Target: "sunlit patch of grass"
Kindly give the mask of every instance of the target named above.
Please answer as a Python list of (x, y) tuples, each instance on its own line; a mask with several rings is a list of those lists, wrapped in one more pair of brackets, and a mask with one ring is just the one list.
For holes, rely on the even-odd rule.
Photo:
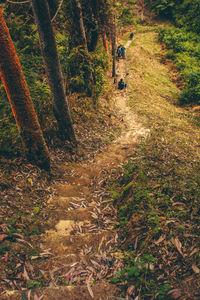
[[(179, 92), (178, 88), (173, 83), (170, 79), (168, 72), (169, 71), (168, 67), (160, 63), (156, 55), (158, 50), (159, 45), (155, 47), (156, 34), (155, 32), (141, 35), (141, 41), (138, 37), (138, 44), (135, 48), (131, 49), (133, 55), (129, 55), (129, 64), (130, 72), (134, 73), (133, 79), (129, 81), (129, 88), (132, 94), (129, 100), (129, 104), (133, 107), (134, 110), (142, 116), (146, 126), (149, 126), (161, 131), (164, 132), (165, 138), (169, 137), (170, 141), (173, 135), (175, 141), (179, 141), (180, 145), (184, 144), (190, 148), (196, 144), (195, 140), (199, 140), (200, 136), (198, 126), (194, 127), (195, 123), (191, 118), (191, 115), (185, 110), (174, 105)], [(140, 43), (142, 43), (142, 49), (140, 44)]]
[[(199, 120), (189, 111), (178, 106), (176, 101), (179, 91), (175, 84), (171, 81), (168, 66), (161, 64), (158, 54), (161, 48), (159, 44), (155, 44), (157, 35), (155, 31), (146, 33), (138, 33), (135, 47), (130, 47), (127, 66), (129, 70), (128, 84), (129, 98), (128, 103), (144, 125), (150, 129), (150, 136), (140, 144), (131, 160), (121, 168), (121, 177), (116, 188), (119, 196), (115, 198), (115, 204), (118, 209), (119, 224), (124, 240), (124, 251), (128, 257), (127, 266), (137, 270), (138, 257), (143, 260), (144, 255), (152, 255), (154, 258), (151, 276), (147, 279), (145, 271), (137, 273), (140, 278), (136, 292), (142, 291), (142, 296), (155, 294), (156, 290), (155, 286), (164, 287), (164, 283), (168, 283), (173, 287), (181, 287), (183, 293), (187, 288), (185, 283), (191, 276), (194, 288), (190, 290), (191, 298), (196, 299), (195, 294), (199, 285), (195, 272), (190, 269), (193, 264), (200, 269), (200, 261), (195, 256), (191, 255), (192, 251), (191, 244), (199, 248), (200, 220), (199, 216), (200, 206), (200, 168), (199, 143), (200, 139)], [(126, 277), (126, 286), (134, 285), (135, 280)], [(117, 280), (124, 276), (127, 272), (118, 274)], [(160, 288), (160, 299), (168, 299), (163, 297)]]

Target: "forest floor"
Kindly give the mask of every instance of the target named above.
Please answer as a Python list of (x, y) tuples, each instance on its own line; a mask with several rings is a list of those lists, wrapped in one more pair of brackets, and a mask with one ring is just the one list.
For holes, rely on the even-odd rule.
[[(154, 27), (143, 27), (137, 32), (133, 41), (128, 41), (128, 32), (124, 36), (123, 42), (127, 49), (127, 56), (125, 60), (120, 59), (117, 63), (117, 80), (123, 77), (128, 86), (126, 90), (119, 91), (116, 86), (112, 95), (114, 106), (110, 116), (103, 120), (105, 129), (111, 132), (109, 144), (100, 147), (100, 151), (96, 151), (101, 142), (100, 138), (88, 143), (88, 147), (84, 146), (87, 153), (81, 161), (65, 161), (65, 155), (54, 168), (55, 178), (53, 182), (44, 173), (28, 168), (16, 176), (14, 168), (4, 187), (4, 200), (1, 214), (9, 217), (2, 222), (0, 239), (1, 243), (1, 299), (81, 299), (107, 299), (111, 300), (134, 299), (198, 299), (199, 257), (200, 245), (198, 235), (199, 225), (198, 186), (191, 176), (186, 180), (189, 173), (199, 177), (198, 171), (199, 157), (199, 127), (198, 114), (177, 106), (175, 100), (179, 91), (173, 80), (177, 81), (177, 74), (169, 64), (162, 64), (161, 46), (157, 42), (157, 34)], [(117, 212), (122, 200), (120, 189), (127, 187), (123, 182), (124, 171), (119, 170), (130, 161), (137, 162), (143, 168), (143, 182), (138, 183), (138, 189), (150, 185), (162, 199), (162, 208), (151, 201), (151, 214), (145, 215), (143, 208), (133, 213), (125, 226), (129, 236), (121, 235), (122, 222)], [(133, 254), (135, 263), (139, 257), (143, 258), (144, 247), (150, 249), (155, 261), (144, 261), (155, 275), (152, 275), (154, 288), (146, 268), (144, 277), (142, 272), (144, 265), (138, 266), (138, 271), (139, 285), (135, 277), (123, 278), (121, 270), (125, 270), (127, 257)], [(160, 188), (167, 181), (169, 175), (172, 192), (170, 199), (165, 199)], [(19, 212), (18, 217), (8, 214), (14, 201), (14, 197), (18, 197), (20, 208), (15, 204)], [(188, 190), (184, 197), (190, 192), (194, 194), (193, 203), (189, 204), (180, 194), (180, 188)], [(27, 192), (25, 198), (19, 182), (25, 176)], [(9, 190), (11, 177), (17, 184), (16, 196), (13, 191)], [(179, 189), (173, 185), (178, 177), (184, 177)], [(136, 181), (141, 175), (136, 170), (130, 182)], [(111, 129), (115, 125), (121, 127), (121, 134)], [(148, 235), (144, 223), (150, 224)], [(131, 252), (125, 248), (133, 244)], [(116, 206), (111, 205), (114, 195)], [(113, 131), (119, 136), (114, 140)], [(111, 284), (113, 277), (118, 284)], [(147, 171), (147, 159), (151, 166)], [(155, 171), (154, 163), (161, 172)], [(170, 208), (166, 215), (166, 204)], [(156, 285), (161, 285), (160, 290), (156, 289)], [(40, 183), (35, 179), (40, 175)], [(123, 194), (125, 204), (127, 195)], [(35, 201), (33, 205), (29, 208), (31, 201)], [(112, 181), (112, 188), (107, 187)], [(142, 286), (145, 281), (146, 291)], [(149, 182), (145, 176), (148, 172)], [(154, 277), (157, 272), (157, 283)], [(174, 172), (174, 164), (178, 171)], [(23, 209), (21, 201), (25, 204)], [(42, 204), (40, 199), (45, 199)], [(154, 176), (152, 181), (151, 172)], [(147, 212), (149, 207), (147, 202)]]

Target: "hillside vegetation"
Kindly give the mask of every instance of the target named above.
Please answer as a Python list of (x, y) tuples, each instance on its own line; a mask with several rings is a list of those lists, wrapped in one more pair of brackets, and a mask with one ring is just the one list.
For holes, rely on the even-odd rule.
[(157, 28), (145, 27), (139, 28), (133, 45), (128, 51), (128, 63), (131, 76), (128, 83), (130, 96), (129, 104), (138, 115), (140, 120), (151, 132), (150, 136), (142, 142), (131, 159), (122, 168), (116, 171), (117, 181), (111, 179), (110, 192), (114, 197), (114, 203), (118, 210), (119, 227), (124, 241), (122, 251), (127, 266), (112, 281), (120, 283), (134, 291), (135, 295), (140, 295), (142, 299), (148, 299), (154, 295), (155, 299), (199, 299), (199, 272), (200, 268), (199, 245), (200, 226), (199, 213), (200, 180), (199, 171), (199, 142), (200, 138), (199, 119), (195, 114), (177, 106), (177, 98), (180, 92), (172, 80), (174, 76), (170, 78), (170, 74), (174, 75), (170, 67), (162, 64), (162, 50), (157, 41), (158, 37)]
[(191, 103), (196, 104), (200, 104), (200, 70), (199, 57), (200, 41), (199, 37), (200, 29), (199, 25), (200, 5), (199, 0), (191, 1), (184, 0), (175, 1), (171, 0), (167, 1), (157, 0), (152, 3), (153, 8), (162, 18), (166, 18), (172, 22), (174, 26), (160, 28), (159, 33), (159, 39), (166, 47), (166, 57), (172, 59), (174, 63), (174, 67), (179, 71), (179, 78), (182, 83), (182, 91), (179, 97), (180, 104), (187, 104)]

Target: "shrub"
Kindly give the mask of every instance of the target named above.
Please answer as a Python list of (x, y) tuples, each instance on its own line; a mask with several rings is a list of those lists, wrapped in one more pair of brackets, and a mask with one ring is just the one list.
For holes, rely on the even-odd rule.
[[(67, 58), (67, 67), (66, 65), (67, 73), (67, 84), (66, 88), (74, 92), (86, 92), (87, 95), (90, 95), (92, 92), (93, 88), (95, 93), (96, 98), (100, 93), (103, 87), (104, 79), (104, 74), (108, 66), (107, 57), (106, 53), (101, 51), (94, 53), (86, 53), (82, 46), (78, 46), (71, 51)], [(95, 82), (93, 87), (90, 78), (90, 74), (92, 74)]]
[(186, 87), (179, 96), (179, 99), (180, 103), (186, 105), (184, 104), (195, 103), (200, 105), (200, 84), (199, 84), (194, 87)]
[(200, 68), (198, 69), (191, 69), (189, 73), (188, 71), (187, 78), (187, 80), (185, 88), (179, 96), (179, 100), (181, 104), (188, 104), (191, 102), (198, 104), (200, 104)]
[(123, 8), (123, 9), (119, 18), (120, 22), (121, 20), (122, 26), (127, 26), (133, 24), (134, 24), (134, 15), (132, 11), (133, 10), (127, 7)]
[(188, 104), (192, 102), (195, 103), (200, 104), (200, 63), (199, 59), (200, 55), (200, 39), (197, 35), (192, 32), (188, 32), (184, 29), (180, 29), (173, 27), (163, 28), (159, 29), (159, 40), (165, 43), (168, 50), (167, 56), (173, 59), (176, 64), (176, 68), (180, 71), (180, 76), (184, 79), (185, 83), (184, 89), (179, 96), (179, 100), (181, 104)]

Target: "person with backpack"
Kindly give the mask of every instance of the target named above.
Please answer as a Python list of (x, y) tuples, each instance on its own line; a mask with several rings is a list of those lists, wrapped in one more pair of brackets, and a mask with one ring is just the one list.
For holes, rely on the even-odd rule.
[(117, 48), (117, 58), (120, 58), (122, 54), (121, 50), (121, 46), (120, 44)]
[(125, 58), (125, 47), (123, 45), (121, 48), (121, 55), (124, 60)]
[(122, 77), (118, 83), (118, 89), (122, 90), (122, 89), (126, 88), (127, 84), (125, 83), (124, 82)]

